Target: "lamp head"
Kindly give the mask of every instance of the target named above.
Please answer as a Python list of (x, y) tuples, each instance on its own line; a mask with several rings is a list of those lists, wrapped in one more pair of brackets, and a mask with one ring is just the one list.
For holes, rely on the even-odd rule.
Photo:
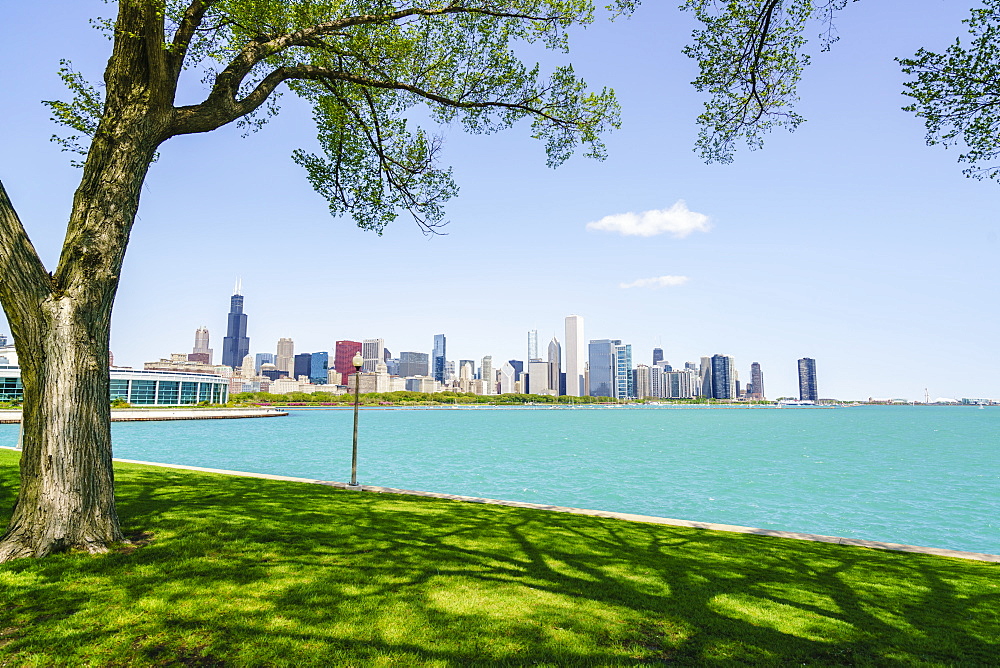
[(364, 364), (364, 359), (360, 353), (356, 353), (352, 360), (352, 364), (355, 368), (357, 372)]

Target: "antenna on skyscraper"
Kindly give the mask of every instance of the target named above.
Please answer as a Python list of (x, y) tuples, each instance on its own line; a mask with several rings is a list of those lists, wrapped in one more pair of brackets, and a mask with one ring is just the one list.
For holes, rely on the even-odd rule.
[(237, 277), (234, 292), (235, 295), (242, 295), (242, 281), (240, 277)]

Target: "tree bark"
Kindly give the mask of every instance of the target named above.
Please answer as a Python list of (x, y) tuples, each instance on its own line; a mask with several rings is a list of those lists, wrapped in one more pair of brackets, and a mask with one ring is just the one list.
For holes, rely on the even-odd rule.
[(138, 207), (141, 187), (158, 145), (166, 138), (173, 111), (161, 79), (163, 52), (154, 35), (162, 36), (162, 19), (147, 4), (124, 2), (119, 6), (119, 32), (105, 75), (107, 98), (105, 112), (94, 136), (75, 197), (57, 270), (47, 274), (5, 193), (0, 185), (0, 297), (18, 352), (24, 396), (21, 486), (9, 528), (0, 541), (0, 562), (20, 557), (39, 557), (60, 550), (106, 551), (111, 543), (123, 540), (115, 507), (109, 400), (109, 349), (111, 313), (125, 251)]

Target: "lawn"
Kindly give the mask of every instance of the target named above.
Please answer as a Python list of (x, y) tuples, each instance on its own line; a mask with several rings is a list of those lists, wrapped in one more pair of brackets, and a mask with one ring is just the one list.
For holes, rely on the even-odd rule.
[[(343, 491), (327, 487), (123, 464), (116, 466), (119, 508), (126, 532), (145, 543), (104, 555), (67, 554), (0, 565), (0, 666), (489, 666), (768, 665), (996, 665), (1000, 660), (1000, 564), (659, 525), (426, 498)], [(17, 484), (16, 452), (0, 449), (0, 521), (6, 522)]]

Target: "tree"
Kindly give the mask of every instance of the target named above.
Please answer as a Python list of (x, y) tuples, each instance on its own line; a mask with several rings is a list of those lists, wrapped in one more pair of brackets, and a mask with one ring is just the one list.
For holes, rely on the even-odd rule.
[(1000, 155), (1000, 80), (996, 77), (1000, 67), (1000, 0), (983, 0), (982, 7), (971, 11), (971, 17), (965, 21), (972, 39), (970, 46), (965, 48), (958, 38), (942, 55), (921, 48), (913, 58), (898, 59), (904, 73), (917, 77), (906, 84), (906, 94), (915, 101), (904, 109), (915, 113), (925, 121), (927, 144), (965, 147), (957, 161), (970, 165), (963, 172), (971, 178), (1000, 180), (1000, 166), (988, 163)]
[(709, 95), (704, 112), (697, 118), (701, 129), (696, 149), (708, 162), (731, 163), (738, 143), (741, 139), (752, 149), (762, 148), (764, 135), (773, 129), (783, 127), (794, 130), (804, 119), (794, 111), (798, 84), (810, 58), (805, 49), (807, 42), (805, 31), (808, 25), (818, 26), (821, 49), (826, 52), (838, 38), (834, 26), (834, 16), (852, 0), (685, 0), (682, 8), (692, 12), (704, 27), (694, 32), (692, 44), (683, 50), (685, 54), (698, 61), (699, 75), (693, 83), (696, 89)]
[[(533, 136), (544, 142), (550, 166), (561, 164), (581, 144), (589, 157), (602, 158), (601, 133), (619, 122), (613, 91), (589, 92), (570, 66), (558, 67), (547, 80), (514, 56), (512, 45), (523, 40), (565, 51), (568, 28), (593, 20), (593, 3), (583, 0), (119, 0), (117, 18), (102, 23), (113, 43), (101, 93), (65, 64), (61, 74), (74, 96), (70, 102), (50, 102), (56, 119), (78, 132), (63, 144), (85, 156), (58, 265), (51, 274), (44, 268), (4, 189), (0, 184), (0, 299), (18, 347), (25, 395), (20, 490), (9, 528), (0, 542), (0, 561), (70, 549), (98, 552), (123, 539), (115, 509), (109, 415), (109, 324), (121, 268), (147, 171), (161, 143), (179, 135), (208, 132), (237, 121), (253, 129), (276, 110), (276, 92), (283, 85), (312, 105), (322, 154), (297, 151), (294, 156), (335, 215), (350, 215), (361, 227), (378, 232), (405, 210), (427, 231), (443, 220), (443, 204), (457, 192), (449, 170), (438, 165), (439, 140), (407, 124), (404, 113), (416, 103), (426, 104), (437, 122), (460, 120), (469, 132), (491, 133), (530, 118)], [(174, 101), (181, 77), (202, 74), (211, 88), (200, 104), (178, 107)], [(616, 0), (615, 11), (631, 11), (632, 0)]]

